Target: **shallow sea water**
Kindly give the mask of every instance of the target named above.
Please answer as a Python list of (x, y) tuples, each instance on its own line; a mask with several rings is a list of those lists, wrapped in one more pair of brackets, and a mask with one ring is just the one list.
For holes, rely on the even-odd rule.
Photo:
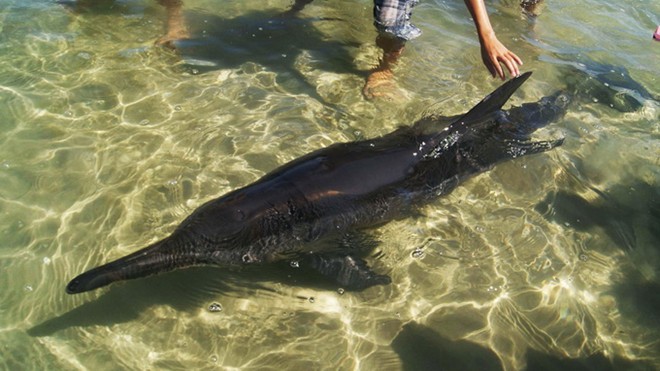
[(185, 10), (194, 39), (177, 44), (179, 52), (153, 45), (164, 31), (165, 12), (155, 1), (125, 0), (77, 11), (52, 1), (0, 0), (0, 283), (0, 370), (81, 369), (358, 369), (362, 370), (481, 369), (618, 369), (651, 370), (660, 368), (660, 246), (659, 43), (650, 38), (660, 19), (658, 1), (546, 0), (535, 18), (521, 12), (516, 1), (487, 1), (492, 21), (500, 39), (524, 60), (523, 70), (536, 72), (511, 101), (515, 104), (536, 100), (564, 87), (567, 82), (604, 71), (632, 82), (616, 96), (633, 97), (640, 107), (624, 109), (589, 94), (538, 136), (564, 135), (566, 144), (550, 152), (505, 163), (463, 184), (451, 194), (425, 207), (419, 216), (394, 222), (373, 231), (380, 243), (370, 262), (376, 271), (390, 274), (393, 284), (350, 293), (291, 268), (236, 271), (215, 267), (195, 268), (118, 284), (74, 297), (64, 293), (66, 282), (81, 272), (134, 251), (169, 234), (182, 219), (202, 203), (255, 180), (276, 166), (331, 143), (381, 135), (430, 113), (452, 115), (465, 112), (499, 84), (483, 68), (473, 26), (462, 1), (422, 1), (412, 17), (424, 35), (408, 45), (396, 71), (398, 90), (392, 99), (365, 100), (360, 93), (366, 72), (378, 59), (369, 1), (317, 1), (284, 26), (268, 21), (290, 6), (289, 1), (185, 1)]

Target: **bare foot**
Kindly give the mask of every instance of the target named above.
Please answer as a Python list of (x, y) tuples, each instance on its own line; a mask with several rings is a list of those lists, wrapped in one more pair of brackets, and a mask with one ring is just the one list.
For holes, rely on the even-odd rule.
[(400, 39), (382, 35), (378, 35), (376, 39), (376, 45), (383, 50), (383, 56), (380, 61), (379, 66), (371, 70), (363, 88), (363, 94), (365, 98), (370, 100), (376, 98), (385, 98), (389, 100), (398, 100), (396, 97), (402, 95), (395, 82), (392, 68), (396, 63), (404, 49), (405, 41)]
[(181, 29), (169, 30), (169, 32), (161, 37), (157, 41), (156, 39), (155, 45), (159, 46), (163, 46), (168, 48), (175, 49), (174, 42), (178, 40), (186, 39), (190, 37), (190, 35), (186, 28)]
[(396, 85), (394, 81), (394, 76), (392, 71), (388, 69), (374, 69), (368, 76), (362, 91), (366, 99), (371, 100), (378, 97), (386, 97), (392, 93), (396, 89)]

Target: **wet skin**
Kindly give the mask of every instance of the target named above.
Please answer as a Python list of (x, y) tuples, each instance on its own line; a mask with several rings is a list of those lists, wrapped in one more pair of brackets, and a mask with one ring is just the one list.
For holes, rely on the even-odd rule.
[(340, 143), (313, 152), (284, 165), (255, 182), (202, 205), (183, 221), (169, 237), (132, 254), (84, 273), (73, 279), (65, 289), (72, 294), (92, 290), (115, 282), (197, 265), (244, 266), (291, 260), (306, 264), (347, 289), (361, 289), (390, 282), (390, 278), (373, 272), (360, 257), (360, 249), (342, 243), (351, 233), (413, 214), (417, 208), (440, 196), (448, 193), (467, 178), (487, 170), (497, 163), (520, 156), (542, 152), (561, 144), (563, 139), (531, 143), (528, 136), (537, 129), (562, 116), (568, 103), (568, 97), (560, 93), (505, 111), (500, 108), (528, 77), (528, 73), (508, 81), (465, 115), (453, 117), (427, 117), (414, 124), (378, 138), (358, 142)]

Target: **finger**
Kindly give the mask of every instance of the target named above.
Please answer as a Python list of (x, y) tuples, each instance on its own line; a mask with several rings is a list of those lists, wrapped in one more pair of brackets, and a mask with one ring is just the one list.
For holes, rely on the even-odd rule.
[(506, 55), (502, 57), (502, 62), (506, 67), (511, 76), (517, 76), (519, 71), (518, 70), (517, 65), (514, 60), (509, 53)]
[[(520, 74), (520, 68), (518, 68), (522, 65), (522, 61), (514, 54), (513, 55), (514, 59), (513, 59), (512, 63), (514, 66), (516, 72), (516, 76)], [(516, 63), (513, 63), (514, 62)]]
[(495, 68), (500, 79), (505, 80), (505, 75), (500, 63), (496, 60), (494, 63)]
[(493, 78), (495, 78), (496, 77), (498, 73), (496, 69), (495, 69), (491, 63), (486, 63), (486, 66), (490, 73)]
[(518, 65), (522, 66), (523, 64), (522, 60), (517, 55), (513, 53), (512, 54), (511, 52), (512, 56)]
[(517, 67), (517, 64), (511, 59), (507, 59), (506, 61), (506, 65), (508, 70), (512, 77), (517, 76), (519, 75), (519, 71)]
[(506, 68), (510, 75), (511, 73), (512, 77), (513, 75), (512, 67), (509, 60), (502, 60), (502, 63)]
[(493, 66), (489, 58), (486, 54), (482, 54), (482, 61), (484, 65), (488, 70), (493, 78), (496, 77), (497, 72)]

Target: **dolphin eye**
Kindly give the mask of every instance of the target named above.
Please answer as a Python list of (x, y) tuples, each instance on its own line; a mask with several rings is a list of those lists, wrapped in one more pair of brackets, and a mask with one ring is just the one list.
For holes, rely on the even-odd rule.
[(239, 209), (236, 209), (233, 214), (235, 219), (238, 221), (242, 221), (245, 219), (245, 215), (243, 211)]

